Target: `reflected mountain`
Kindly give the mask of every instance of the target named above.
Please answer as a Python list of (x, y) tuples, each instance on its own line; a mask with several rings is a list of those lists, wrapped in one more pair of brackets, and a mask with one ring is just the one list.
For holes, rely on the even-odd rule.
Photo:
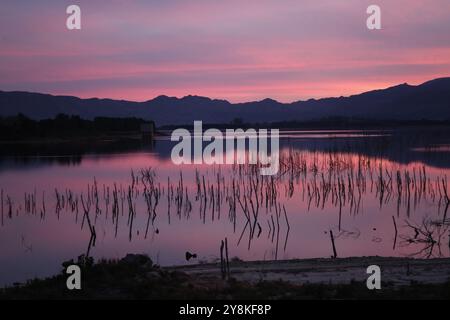
[[(299, 151), (322, 152), (342, 152), (383, 159), (402, 164), (418, 162), (432, 167), (445, 169), (450, 167), (450, 129), (442, 128), (433, 129), (429, 128), (421, 130), (404, 128), (395, 130), (350, 131), (282, 131), (280, 135), (280, 148), (292, 148)], [(170, 131), (167, 135), (158, 137), (153, 143), (145, 142), (138, 139), (130, 139), (126, 141), (95, 141), (79, 143), (5, 144), (0, 151), (0, 171), (24, 167), (54, 165), (79, 165), (85, 157), (108, 158), (117, 154), (132, 153), (151, 153), (162, 160), (170, 160), (171, 152), (175, 142), (170, 141)]]

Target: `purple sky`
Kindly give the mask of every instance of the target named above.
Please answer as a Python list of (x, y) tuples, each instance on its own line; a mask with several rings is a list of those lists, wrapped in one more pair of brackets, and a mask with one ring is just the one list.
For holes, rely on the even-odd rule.
[[(285, 102), (316, 97), (346, 95), (406, 82), (416, 84), (438, 77), (450, 76), (450, 0), (284, 0), (170, 1), (60, 1), (2, 0), (0, 14), (0, 90), (21, 90), (74, 95), (82, 97), (104, 97), (142, 101), (164, 94), (178, 97), (191, 94), (227, 99), (234, 102), (256, 100), (269, 97)], [(70, 31), (66, 29), (66, 6), (77, 3), (82, 9), (82, 31)], [(382, 30), (369, 31), (366, 27), (366, 7), (371, 4), (378, 4), (382, 11)]]

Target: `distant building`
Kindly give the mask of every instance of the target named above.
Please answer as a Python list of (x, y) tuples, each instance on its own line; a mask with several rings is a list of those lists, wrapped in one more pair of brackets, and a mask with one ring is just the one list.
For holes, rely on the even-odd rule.
[(154, 122), (145, 122), (147, 123), (143, 123), (140, 125), (140, 129), (143, 141), (144, 140), (152, 140), (154, 136), (154, 132), (155, 128)]

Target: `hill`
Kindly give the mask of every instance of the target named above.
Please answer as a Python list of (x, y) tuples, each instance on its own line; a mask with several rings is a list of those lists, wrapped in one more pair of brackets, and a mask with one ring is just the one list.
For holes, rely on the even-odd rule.
[(243, 103), (231, 103), (227, 101), (198, 96), (186, 96), (182, 98), (159, 96), (151, 100), (143, 102), (135, 102), (122, 100), (100, 99), (83, 99), (71, 96), (56, 96), (47, 94), (24, 92), (6, 92), (0, 91), (0, 116), (9, 116), (21, 113), (33, 119), (43, 119), (52, 118), (59, 114), (76, 115), (86, 119), (93, 119), (97, 117), (133, 117), (154, 120), (157, 125), (169, 125), (188, 124), (196, 120), (202, 120), (206, 123), (228, 123), (238, 118), (245, 122), (254, 123), (292, 121), (304, 121), (335, 117), (355, 118), (373, 120), (450, 120), (450, 78), (439, 78), (416, 86), (403, 84), (383, 89), (371, 91), (347, 97), (339, 97), (307, 100), (290, 103), (281, 103), (272, 99)]

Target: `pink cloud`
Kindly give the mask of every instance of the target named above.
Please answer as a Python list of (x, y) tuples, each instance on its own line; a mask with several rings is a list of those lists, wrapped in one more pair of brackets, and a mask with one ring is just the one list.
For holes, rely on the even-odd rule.
[(448, 76), (450, 72), (450, 4), (446, 0), (378, 1), (382, 9), (383, 30), (371, 32), (365, 28), (365, 9), (370, 2), (353, 0), (342, 2), (328, 0), (318, 3), (314, 1), (237, 1), (217, 2), (198, 0), (157, 2), (127, 1), (126, 6), (122, 1), (94, 2), (80, 1), (84, 29), (73, 33), (65, 29), (65, 8), (63, 2), (57, 5), (44, 1), (38, 5), (32, 2), (6, 1), (0, 14), (0, 58), (0, 90), (23, 90), (75, 95), (85, 97), (95, 96), (136, 100), (148, 100), (160, 94), (180, 96), (195, 94), (238, 101), (245, 101), (270, 97), (285, 101), (327, 96), (341, 96), (404, 82), (419, 83), (435, 77)]

